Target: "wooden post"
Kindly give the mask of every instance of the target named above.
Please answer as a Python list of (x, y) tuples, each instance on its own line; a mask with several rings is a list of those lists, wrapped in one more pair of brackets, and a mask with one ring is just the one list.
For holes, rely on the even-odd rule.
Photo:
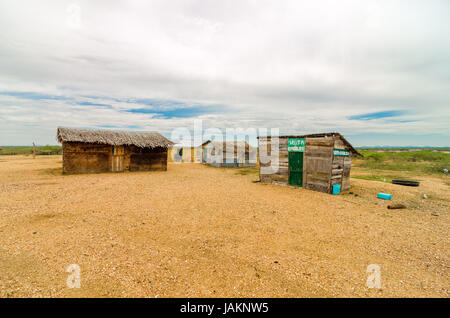
[(35, 159), (36, 152), (35, 149), (35, 142), (33, 142), (33, 159)]

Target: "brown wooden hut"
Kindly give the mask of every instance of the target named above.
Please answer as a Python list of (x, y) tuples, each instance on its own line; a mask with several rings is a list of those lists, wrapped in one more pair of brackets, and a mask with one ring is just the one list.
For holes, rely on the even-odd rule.
[(67, 174), (82, 173), (136, 171), (167, 170), (167, 151), (169, 146), (173, 143), (157, 132), (131, 132), (100, 130), (91, 130), (64, 128), (58, 128), (57, 133), (57, 140), (62, 143), (63, 155), (63, 173)]
[(256, 150), (245, 141), (214, 141), (208, 140), (201, 145), (202, 151), (202, 162), (219, 167), (235, 167), (256, 166)]
[[(323, 192), (330, 193), (334, 184), (340, 184), (342, 192), (350, 188), (350, 173), (352, 156), (361, 156), (355, 148), (339, 133), (322, 133), (315, 134), (292, 136), (279, 136), (278, 154), (273, 163), (271, 157), (272, 151), (276, 145), (274, 137), (258, 136), (260, 173), (260, 178), (261, 182), (277, 183), (285, 185), (292, 185)], [(278, 169), (267, 169), (271, 166)]]

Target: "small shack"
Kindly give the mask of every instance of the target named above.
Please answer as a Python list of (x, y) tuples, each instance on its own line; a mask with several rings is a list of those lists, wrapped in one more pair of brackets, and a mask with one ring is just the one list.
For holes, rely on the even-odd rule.
[[(340, 184), (342, 192), (350, 188), (350, 173), (352, 156), (362, 156), (340, 133), (321, 133), (305, 135), (272, 137), (268, 136), (258, 136), (259, 154), (260, 176), (261, 182), (275, 183), (302, 187), (313, 190), (330, 193), (334, 184)], [(272, 151), (278, 146), (278, 155)]]
[(202, 149), (201, 146), (194, 147), (192, 142), (178, 142), (170, 146), (168, 150), (168, 162), (185, 163), (201, 163), (201, 159), (202, 157), (201, 153)]
[(132, 132), (101, 130), (93, 130), (62, 128), (58, 128), (57, 133), (57, 140), (62, 144), (63, 156), (63, 173), (68, 174), (109, 172), (167, 170), (167, 153), (168, 149), (173, 143), (157, 132)]
[(256, 149), (252, 147), (245, 141), (232, 141), (230, 142), (214, 141), (209, 140), (202, 144), (202, 162), (219, 167), (237, 167), (256, 166)]

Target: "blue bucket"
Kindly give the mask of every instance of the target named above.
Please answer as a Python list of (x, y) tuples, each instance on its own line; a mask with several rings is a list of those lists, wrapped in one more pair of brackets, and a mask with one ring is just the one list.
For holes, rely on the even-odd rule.
[(340, 193), (341, 185), (339, 184), (335, 184), (334, 186), (333, 184), (332, 190), (332, 194), (335, 195), (339, 194)]
[(392, 195), (390, 194), (382, 193), (378, 193), (377, 195), (377, 199), (378, 198), (386, 200), (390, 200), (392, 199)]

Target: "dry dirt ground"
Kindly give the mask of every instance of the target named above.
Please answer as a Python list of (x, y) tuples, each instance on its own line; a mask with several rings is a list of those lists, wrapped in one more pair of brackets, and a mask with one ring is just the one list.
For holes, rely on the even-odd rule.
[[(17, 156), (0, 158), (0, 297), (303, 297), (423, 297), (449, 297), (450, 188), (439, 180), (423, 180), (420, 187), (412, 188), (372, 181), (352, 179), (352, 193), (335, 196), (293, 187), (252, 183), (258, 176), (237, 174), (235, 169), (214, 168), (196, 164), (170, 164), (167, 172), (148, 172), (62, 176), (60, 156), (44, 156), (36, 158)], [(369, 289), (366, 285), (369, 264), (378, 264), (381, 269), (381, 289)], [(65, 271), (70, 264), (78, 264), (81, 270), (81, 288), (68, 289), (66, 282), (69, 274)], [(375, 198), (378, 191), (393, 193), (395, 202), (405, 203), (409, 208), (402, 210), (387, 210), (387, 202)], [(428, 193), (429, 199), (423, 199), (423, 193)]]

